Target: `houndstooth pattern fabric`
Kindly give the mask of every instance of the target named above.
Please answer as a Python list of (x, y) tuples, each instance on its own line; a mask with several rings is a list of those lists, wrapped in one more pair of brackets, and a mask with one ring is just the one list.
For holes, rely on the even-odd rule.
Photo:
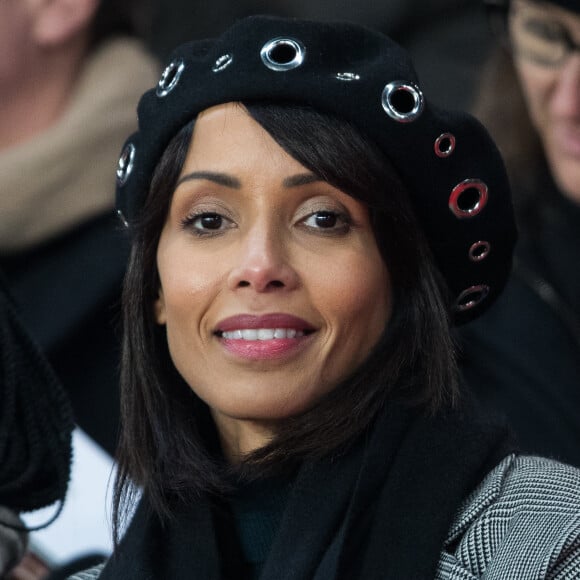
[[(494, 468), (460, 508), (448, 534), (434, 580), (580, 580), (580, 470), (549, 459), (531, 456), (510, 455)], [(103, 565), (72, 576), (67, 580), (94, 580), (98, 578)]]
[(545, 458), (511, 455), (500, 463), (464, 503), (451, 527), (438, 567), (435, 580), (580, 580), (580, 470)]
[(99, 577), (101, 572), (104, 567), (104, 564), (100, 564), (100, 565), (78, 573), (68, 578), (67, 580), (94, 580)]

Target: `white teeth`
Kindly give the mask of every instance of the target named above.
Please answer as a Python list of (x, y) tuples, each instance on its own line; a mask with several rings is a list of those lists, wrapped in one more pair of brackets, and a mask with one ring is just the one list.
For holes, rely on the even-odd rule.
[(257, 336), (258, 340), (269, 340), (274, 339), (275, 334), (275, 330), (271, 329), (259, 329), (257, 333)]
[(295, 329), (275, 328), (277, 329), (264, 328), (259, 329), (242, 329), (231, 331), (224, 331), (222, 334), (222, 338), (226, 339), (245, 340), (270, 340), (277, 339), (294, 338), (304, 336), (304, 332)]
[(244, 329), (242, 330), (241, 331), (243, 340), (257, 340), (258, 338), (259, 330), (257, 329)]

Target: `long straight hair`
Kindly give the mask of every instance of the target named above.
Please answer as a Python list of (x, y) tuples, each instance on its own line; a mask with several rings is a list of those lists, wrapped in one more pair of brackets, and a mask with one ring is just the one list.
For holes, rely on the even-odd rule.
[[(384, 406), (394, 399), (433, 412), (452, 401), (456, 393), (457, 369), (449, 330), (447, 293), (411, 206), (409, 196), (395, 170), (376, 145), (345, 121), (295, 104), (246, 103), (247, 112), (295, 159), (322, 179), (368, 205), (378, 246), (390, 273), (394, 290), (394, 310), (388, 325), (367, 360), (355, 372), (303, 414), (280, 421), (273, 441), (246, 457), (239, 469), (252, 475), (274, 473), (300, 461), (316, 459), (347, 447), (366, 429)], [(156, 264), (156, 250), (175, 186), (186, 156), (194, 125), (193, 121), (176, 135), (158, 164), (139, 222), (134, 227), (132, 250), (123, 295), (124, 327), (122, 370), (122, 429), (118, 454), (119, 468), (115, 491), (114, 518), (117, 537), (136, 485), (146, 493), (151, 506), (163, 518), (171, 515), (171, 501), (194, 501), (201, 493), (222, 493), (226, 488), (223, 475), (228, 472), (211, 448), (213, 425), (207, 408), (180, 376), (171, 361), (164, 329), (154, 322), (153, 307), (160, 285)]]

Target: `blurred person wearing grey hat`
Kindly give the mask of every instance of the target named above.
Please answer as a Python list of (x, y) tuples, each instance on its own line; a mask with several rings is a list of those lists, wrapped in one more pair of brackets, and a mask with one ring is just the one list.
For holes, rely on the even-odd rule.
[(487, 4), (491, 23), (498, 38), (498, 46), (482, 76), (476, 114), (490, 130), (504, 156), (511, 181), (520, 236), (515, 255), (513, 275), (503, 295), (488, 313), (463, 329), (463, 368), (466, 379), (486, 406), (507, 415), (518, 436), (522, 449), (550, 456), (580, 466), (580, 224), (580, 3), (575, 0), (490, 0)]
[(122, 426), (113, 516), (118, 547), (107, 563), (74, 576), (75, 580), (196, 578), (281, 580), (510, 578), (572, 578), (580, 574), (580, 470), (551, 460), (517, 453), (504, 426), (482, 416), (460, 387), (449, 325), (466, 323), (493, 307), (508, 277), (516, 235), (508, 182), (500, 155), (485, 129), (470, 115), (438, 108), (422, 89), (407, 53), (382, 33), (348, 23), (326, 23), (261, 16), (241, 20), (216, 39), (186, 43), (174, 51), (157, 85), (144, 94), (138, 106), (139, 129), (124, 142), (117, 169), (117, 209), (132, 245), (123, 298)]

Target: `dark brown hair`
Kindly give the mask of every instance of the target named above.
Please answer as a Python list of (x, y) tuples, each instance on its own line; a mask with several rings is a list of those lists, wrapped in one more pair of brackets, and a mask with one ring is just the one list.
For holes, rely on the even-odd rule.
[[(379, 149), (350, 124), (306, 107), (289, 104), (247, 103), (247, 111), (294, 158), (324, 180), (369, 205), (378, 246), (389, 269), (395, 294), (394, 313), (380, 340), (364, 364), (307, 412), (280, 422), (274, 441), (247, 457), (240, 470), (257, 474), (271, 473), (306, 459), (314, 459), (345, 448), (370, 425), (381, 408), (393, 398), (432, 412), (453, 399), (457, 381), (455, 358), (449, 331), (448, 312), (443, 286), (426, 242), (413, 214), (408, 194), (395, 171)], [(210, 446), (212, 426), (207, 407), (177, 373), (169, 354), (164, 329), (154, 322), (153, 307), (160, 286), (155, 261), (158, 241), (193, 131), (193, 121), (174, 138), (159, 162), (140, 220), (136, 223), (131, 256), (124, 289), (124, 332), (122, 374), (122, 431), (118, 457), (119, 467), (115, 498), (115, 520), (118, 533), (123, 509), (132, 497), (133, 484), (142, 487), (154, 509), (163, 517), (171, 514), (171, 497), (188, 501), (203, 492), (221, 492), (227, 467), (222, 466)]]

